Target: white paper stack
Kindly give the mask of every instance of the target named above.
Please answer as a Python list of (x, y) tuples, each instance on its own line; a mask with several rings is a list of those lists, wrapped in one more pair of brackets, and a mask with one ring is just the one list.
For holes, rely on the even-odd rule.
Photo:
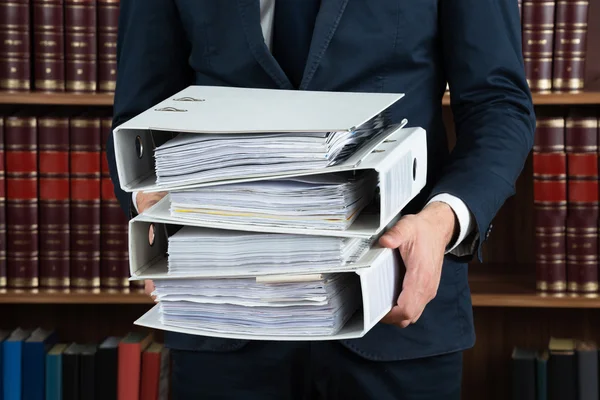
[(302, 281), (294, 282), (262, 282), (252, 278), (200, 279), (157, 281), (155, 293), (160, 304), (161, 320), (163, 324), (191, 328), (202, 326), (203, 330), (223, 333), (278, 336), (291, 335), (335, 335), (355, 313), (361, 304), (360, 282), (356, 274), (339, 274), (321, 274), (304, 276)]
[(376, 174), (370, 171), (357, 175), (343, 173), (311, 176), (268, 181), (250, 182), (192, 189), (171, 192), (170, 212), (172, 216), (215, 223), (244, 223), (263, 226), (292, 227), (311, 229), (331, 229), (346, 230), (356, 219), (362, 210), (373, 200), (378, 182)]
[(209, 229), (186, 226), (168, 238), (168, 274), (173, 277), (222, 276), (280, 274), (288, 272), (299, 273), (340, 269), (360, 259), (370, 247), (370, 241), (364, 239), (354, 238), (325, 237), (302, 235), (276, 234)]
[(388, 109), (404, 95), (390, 94), (314, 92), (192, 86), (155, 106), (114, 130), (120, 186), (126, 191), (168, 191), (168, 195), (154, 206), (130, 221), (130, 266), (132, 279), (153, 279), (158, 305), (135, 322), (142, 326), (199, 335), (271, 340), (311, 340), (361, 337), (391, 309), (398, 294), (399, 266), (397, 253), (375, 246), (378, 235), (398, 218), (402, 209), (426, 184), (426, 133), (420, 128), (404, 128), (406, 120), (393, 125), (388, 118)]
[(241, 178), (247, 175), (249, 170), (254, 174), (290, 173), (296, 171), (325, 168), (345, 160), (370, 140), (377, 140), (389, 125), (380, 114), (360, 128), (335, 132), (295, 132), (252, 134), (205, 134), (201, 135), (182, 133), (155, 149), (157, 185), (183, 181), (208, 182), (216, 180)]

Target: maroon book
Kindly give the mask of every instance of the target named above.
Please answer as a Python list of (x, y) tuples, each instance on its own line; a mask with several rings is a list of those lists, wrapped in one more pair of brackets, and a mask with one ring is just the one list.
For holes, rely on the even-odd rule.
[(540, 93), (549, 92), (552, 88), (552, 68), (554, 35), (555, 1), (540, 1), (524, 0), (522, 7), (522, 47), (524, 59), (526, 77), (531, 90)]
[(6, 214), (5, 210), (6, 204), (6, 191), (5, 168), (4, 130), (4, 118), (0, 115), (0, 289), (7, 286), (6, 254), (7, 245), (6, 247)]
[(595, 115), (586, 115), (586, 110), (572, 109), (566, 120), (566, 148), (568, 160), (568, 204), (567, 231), (568, 289), (572, 292), (584, 292), (589, 293), (598, 291), (598, 164), (598, 146), (597, 119)]
[(97, 9), (95, 0), (65, 0), (65, 55), (66, 59), (65, 64), (66, 87), (67, 91), (78, 92), (95, 92), (97, 88), (97, 75), (98, 71), (97, 66)]
[(56, 288), (69, 287), (70, 283), (70, 248), (69, 225), (70, 213), (69, 160), (69, 119), (65, 117), (49, 116), (38, 118), (39, 174), (40, 262), (40, 286)]
[(586, 58), (585, 52), (587, 39), (587, 30), (589, 6), (589, 1), (573, 0), (557, 1), (556, 6), (556, 17), (557, 39), (554, 44), (555, 48), (555, 54), (553, 70), (553, 88), (557, 91), (564, 91), (575, 92), (584, 89), (585, 62)]
[(71, 240), (70, 251), (71, 257), (70, 270), (72, 287), (83, 288), (92, 288), (100, 286), (100, 166), (100, 119), (91, 117), (84, 116), (70, 118), (70, 187), (71, 199), (70, 222), (70, 236)]
[(10, 1), (4, 0), (0, 0), (0, 90), (19, 91), (26, 91), (31, 89), (31, 47), (30, 32), (31, 28), (30, 17), (30, 8), (28, 0), (16, 0)]
[(116, 55), (117, 37), (119, 13), (119, 0), (98, 0), (97, 6), (98, 8), (98, 40), (99, 44), (98, 51), (98, 90), (105, 92), (114, 92), (116, 84)]
[(5, 118), (5, 145), (6, 167), (7, 199), (6, 215), (7, 223), (7, 281), (9, 287), (18, 288), (26, 288), (37, 287), (39, 282), (38, 265), (38, 201), (37, 122), (35, 117), (20, 115), (13, 115)]
[(34, 86), (37, 91), (57, 92), (61, 92), (65, 90), (65, 70), (64, 59), (65, 55), (64, 46), (64, 31), (63, 0), (33, 0), (33, 8), (34, 56)]
[(112, 118), (105, 118), (101, 120), (102, 134), (102, 174), (101, 183), (102, 187), (101, 210), (101, 217), (102, 221), (101, 230), (101, 283), (103, 287), (114, 288), (129, 288), (128, 226), (128, 221), (114, 193), (114, 189), (106, 157), (106, 143), (111, 132), (112, 122)]
[(567, 281), (566, 256), (567, 174), (564, 128), (565, 121), (563, 117), (541, 116), (537, 118), (537, 127), (533, 151), (534, 195), (535, 252), (536, 266), (536, 289), (543, 291), (562, 292), (566, 290)]

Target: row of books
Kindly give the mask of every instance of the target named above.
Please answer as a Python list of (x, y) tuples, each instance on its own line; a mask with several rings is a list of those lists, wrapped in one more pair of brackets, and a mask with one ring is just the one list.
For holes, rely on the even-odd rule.
[(128, 240), (127, 219), (115, 196), (106, 158), (105, 144), (111, 129), (111, 117), (105, 114), (69, 115), (62, 114), (32, 115), (17, 113), (0, 117), (0, 287), (29, 288), (38, 286), (56, 288), (95, 288), (99, 287), (120, 288), (129, 287)]
[(519, 0), (522, 20), (522, 46), (527, 80), (533, 92), (565, 92), (580, 91), (584, 89), (586, 53), (588, 37), (589, 0)]
[(131, 332), (123, 337), (111, 336), (98, 343), (75, 343), (62, 340), (55, 331), (38, 328), (34, 330), (17, 328), (11, 331), (0, 331), (0, 397), (6, 400), (65, 400), (88, 399), (115, 400), (165, 400), (169, 398), (170, 352), (164, 345), (154, 340), (152, 334), (144, 332)]
[(597, 293), (599, 285), (599, 251), (598, 236), (599, 224), (598, 213), (600, 196), (598, 186), (599, 170), (598, 161), (600, 136), (598, 113), (594, 108), (570, 108), (564, 115), (561, 110), (553, 115), (549, 111), (544, 114), (538, 113), (537, 126), (533, 151), (533, 171), (535, 246), (537, 281), (537, 289), (543, 291)]
[(0, 0), (0, 90), (63, 92), (113, 92), (116, 84), (116, 51), (119, 9), (119, 0)]
[(512, 370), (512, 400), (595, 400), (600, 399), (598, 357), (599, 359), (598, 347), (594, 341), (584, 341), (567, 338), (561, 338), (551, 337), (546, 349), (542, 349), (527, 347), (515, 347), (511, 356)]

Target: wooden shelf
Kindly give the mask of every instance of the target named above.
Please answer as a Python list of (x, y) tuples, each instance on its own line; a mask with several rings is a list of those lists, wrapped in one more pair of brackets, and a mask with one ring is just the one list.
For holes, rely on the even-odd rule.
[[(477, 276), (470, 281), (473, 307), (493, 307), (566, 308), (600, 308), (600, 295), (596, 294), (588, 296), (582, 295), (560, 294), (556, 295), (540, 293), (533, 290), (534, 284), (532, 280), (519, 277), (506, 276), (502, 277), (494, 275), (482, 277)], [(125, 291), (100, 289), (92, 291), (67, 289), (63, 290), (33, 289), (28, 290), (4, 289), (0, 291), (0, 304), (145, 304), (152, 305), (152, 300), (141, 290), (123, 290)]]
[(600, 295), (597, 294), (585, 295), (565, 293), (557, 294), (535, 292), (535, 282), (531, 277), (513, 276), (499, 276), (496, 274), (491, 274), (487, 276), (476, 276), (470, 279), (470, 284), (472, 296), (472, 302), (474, 307), (492, 307), (565, 308), (600, 308)]
[[(567, 93), (532, 94), (534, 104), (537, 105), (600, 105), (600, 91), (593, 91), (595, 92)], [(446, 106), (450, 105), (450, 99), (448, 94), (445, 94), (443, 100), (442, 104)]]
[(106, 289), (90, 290), (81, 290), (67, 289), (63, 290), (33, 289), (22, 290), (16, 289), (2, 289), (0, 292), (0, 304), (148, 304), (152, 304), (151, 298), (144, 293), (143, 290), (110, 290)]
[(61, 105), (84, 106), (112, 106), (113, 102), (113, 93), (93, 93), (88, 94), (68, 93), (47, 93), (25, 92), (0, 92), (0, 104), (17, 104), (40, 105)]
[[(88, 94), (66, 93), (48, 93), (26, 92), (0, 92), (0, 104), (17, 104), (40, 105), (62, 105), (85, 106), (112, 106), (113, 102), (113, 94), (94, 93)], [(600, 105), (600, 91), (596, 92), (568, 93), (533, 94), (534, 105)], [(450, 103), (449, 95), (445, 95), (443, 99), (443, 105), (448, 106)]]

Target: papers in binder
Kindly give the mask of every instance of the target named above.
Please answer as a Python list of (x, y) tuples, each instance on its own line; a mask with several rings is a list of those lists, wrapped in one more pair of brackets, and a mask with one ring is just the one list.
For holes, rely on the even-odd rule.
[[(401, 98), (403, 94), (323, 92), (191, 86), (121, 125), (114, 130), (117, 169), (122, 189), (126, 191), (145, 191), (170, 190), (198, 184), (232, 183), (237, 180), (264, 178), (277, 175), (316, 171), (330, 168), (358, 155), (366, 155), (376, 144), (381, 142), (394, 130), (388, 116), (388, 109)], [(407, 124), (405, 120), (393, 122), (401, 126)]]
[[(194, 335), (255, 340), (337, 340), (363, 337), (391, 309), (398, 296), (400, 277), (400, 267), (398, 254), (389, 249), (378, 249), (371, 252), (368, 264), (363, 268), (337, 272), (323, 271), (317, 274), (267, 276), (263, 277), (194, 279), (154, 279), (159, 303), (135, 322), (139, 326)], [(331, 277), (339, 277), (337, 283)]]
[(305, 282), (258, 282), (253, 278), (206, 279), (155, 281), (155, 294), (159, 302), (162, 323), (173, 327), (195, 328), (222, 333), (281, 336), (286, 335), (335, 335), (358, 309), (361, 303), (360, 285), (358, 275), (347, 274), (323, 274), (310, 276)]
[(314, 229), (330, 229), (345, 230), (353, 223), (360, 213), (373, 199), (377, 185), (377, 175), (372, 171), (359, 171), (358, 176), (343, 173), (292, 178), (281, 180), (250, 182), (192, 189), (171, 192), (170, 215), (184, 218), (216, 223), (244, 223), (253, 225), (291, 227)]
[(317, 271), (341, 268), (360, 259), (368, 250), (370, 242), (364, 239), (309, 236), (305, 235), (275, 234), (208, 229), (185, 226), (168, 238), (168, 274), (174, 277), (199, 276), (218, 276), (225, 273), (232, 276), (245, 276), (259, 274), (280, 274), (289, 271), (296, 273)]
[[(424, 188), (426, 179), (427, 149), (425, 131), (419, 128), (398, 129), (358, 162), (352, 158), (334, 167), (329, 167), (330, 172), (317, 174), (313, 172), (270, 180), (247, 180), (240, 183), (211, 186), (198, 185), (190, 189), (172, 190), (169, 195), (144, 213), (158, 221), (187, 225), (236, 230), (330, 236), (370, 238), (380, 233), (399, 216), (400, 211)], [(287, 196), (282, 182), (291, 187)], [(363, 186), (356, 184), (364, 177)], [(365, 206), (367, 199), (371, 200), (370, 204)], [(336, 208), (345, 204), (347, 208)], [(322, 182), (329, 182), (326, 188)]]

